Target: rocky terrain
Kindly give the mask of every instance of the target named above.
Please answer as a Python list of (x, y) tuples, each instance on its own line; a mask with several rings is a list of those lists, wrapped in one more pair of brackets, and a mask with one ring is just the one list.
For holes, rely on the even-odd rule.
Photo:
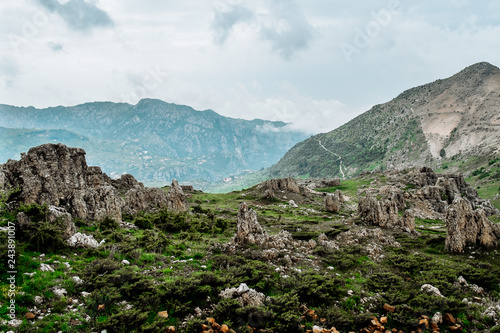
[[(437, 174), (427, 167), (397, 171), (365, 172), (355, 179), (321, 178), (302, 179), (286, 178), (269, 180), (246, 190), (224, 194), (212, 194), (181, 186), (174, 180), (169, 188), (146, 188), (130, 174), (113, 181), (97, 167), (88, 167), (83, 149), (50, 144), (30, 149), (19, 161), (12, 160), (0, 166), (0, 248), (2, 275), (0, 302), (3, 309), (14, 299), (15, 318), (10, 318), (8, 311), (0, 313), (0, 330), (18, 332), (398, 332), (494, 332), (500, 328), (500, 261), (498, 240), (500, 236), (499, 212), (488, 200), (482, 199), (460, 174)], [(9, 246), (8, 238), (13, 232), (15, 236), (15, 280), (8, 280)]]
[[(451, 77), (407, 90), (389, 102), (376, 106), (340, 127), (328, 133), (319, 134), (299, 143), (289, 150), (279, 162), (257, 176), (252, 176), (258, 179), (285, 177), (338, 177), (343, 178), (356, 175), (366, 171), (394, 169), (401, 170), (412, 167), (431, 166), (442, 172), (462, 172), (476, 186), (480, 185), (482, 194), (492, 199), (500, 192), (500, 164), (497, 163), (500, 156), (500, 69), (488, 63), (483, 62), (471, 66)], [(496, 201), (500, 208), (500, 200)]]
[(220, 182), (229, 175), (258, 170), (269, 166), (278, 161), (289, 148), (307, 137), (304, 133), (289, 130), (286, 123), (261, 120), (250, 121), (224, 117), (211, 110), (197, 111), (187, 106), (178, 105), (152, 99), (143, 99), (135, 105), (123, 103), (100, 102), (88, 103), (71, 107), (58, 106), (44, 109), (0, 105), (0, 163), (5, 163), (9, 159), (19, 158), (20, 153), (40, 144), (60, 142), (85, 149), (90, 163), (98, 163), (101, 168), (113, 178), (124, 173), (132, 174), (142, 182), (165, 185), (173, 178), (179, 179), (182, 183), (205, 184)]

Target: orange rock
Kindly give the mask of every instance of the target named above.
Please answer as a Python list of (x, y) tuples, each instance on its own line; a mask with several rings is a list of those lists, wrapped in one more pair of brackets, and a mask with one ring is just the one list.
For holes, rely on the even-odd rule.
[(222, 326), (217, 323), (215, 321), (212, 325), (212, 328), (216, 331), (220, 331), (221, 327)]
[(160, 311), (162, 312), (158, 312), (158, 315), (159, 317), (167, 319), (168, 317), (168, 311)]
[(227, 325), (223, 324), (220, 329), (221, 332), (224, 333), (228, 333), (229, 331), (229, 327)]
[(212, 325), (214, 322), (215, 324), (215, 319), (211, 317), (207, 318), (207, 321)]
[(167, 329), (166, 333), (175, 333), (175, 331), (176, 331), (174, 326), (169, 326)]
[(204, 331), (208, 330), (208, 326), (206, 324), (202, 324), (202, 330)]
[(104, 304), (100, 304), (99, 306), (98, 304), (98, 311), (101, 312), (105, 310), (105, 305)]
[(390, 305), (386, 303), (387, 304), (384, 304), (383, 308), (388, 312), (393, 312), (395, 311), (395, 307)]
[(424, 318), (423, 318), (419, 320), (419, 327), (420, 325), (424, 326), (424, 324), (426, 329), (430, 328), (429, 327), (429, 324), (428, 319)]
[(382, 324), (386, 324), (388, 322), (388, 318), (386, 317), (381, 317), (380, 322)]
[(443, 317), (443, 319), (444, 323), (449, 324), (454, 324), (456, 323), (456, 319), (454, 318), (452, 314), (448, 313), (446, 313)]
[(29, 312), (25, 314), (25, 318), (28, 320), (31, 320), (35, 318), (35, 314), (31, 313), (33, 312)]

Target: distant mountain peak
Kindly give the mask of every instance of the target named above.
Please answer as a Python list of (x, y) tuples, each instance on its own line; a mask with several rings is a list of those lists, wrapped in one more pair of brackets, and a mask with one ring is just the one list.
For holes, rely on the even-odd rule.
[(477, 63), (467, 67), (455, 75), (453, 76), (458, 77), (464, 76), (468, 77), (476, 75), (484, 76), (488, 76), (500, 73), (500, 69), (497, 67), (487, 62), (480, 62), (478, 63)]

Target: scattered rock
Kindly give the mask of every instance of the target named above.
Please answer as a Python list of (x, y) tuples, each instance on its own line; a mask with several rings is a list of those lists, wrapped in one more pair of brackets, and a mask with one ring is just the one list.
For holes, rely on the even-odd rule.
[(60, 298), (63, 298), (67, 293), (66, 289), (58, 287), (54, 287), (52, 290), (55, 295)]
[(167, 319), (169, 317), (168, 312), (169, 311), (160, 311), (162, 312), (158, 312), (158, 315), (159, 317)]
[(433, 316), (431, 320), (431, 323), (437, 324), (441, 324), (443, 321), (443, 317), (441, 313), (440, 312), (436, 312)]
[(99, 304), (98, 307), (98, 309), (96, 309), (100, 312), (103, 312), (105, 309), (105, 305), (103, 304)]
[(34, 299), (35, 304), (39, 305), (43, 303), (43, 298), (39, 296), (35, 296)]
[(84, 284), (84, 281), (82, 280), (77, 276), (73, 276), (72, 279), (75, 283), (75, 284), (80, 285)]
[(35, 314), (31, 313), (33, 312), (29, 312), (25, 314), (25, 318), (28, 320), (31, 320), (35, 318), (36, 317)]
[(229, 288), (221, 291), (219, 296), (223, 298), (230, 298), (235, 299), (243, 306), (259, 306), (263, 305), (266, 298), (264, 294), (256, 291), (256, 290), (249, 288), (246, 284), (242, 283), (238, 288)]
[(443, 317), (443, 322), (446, 324), (454, 324), (456, 323), (456, 319), (454, 318), (452, 314), (448, 313), (446, 313)]
[(386, 305), (385, 303), (383, 307), (387, 312), (391, 312), (391, 313), (395, 311), (395, 307), (390, 305), (386, 303)]
[(47, 264), (41, 263), (40, 266), (40, 271), (45, 272), (54, 272), (54, 270), (51, 266)]
[(67, 241), (68, 245), (72, 247), (92, 248), (96, 248), (104, 244), (105, 240), (103, 239), (100, 243), (96, 241), (92, 235), (86, 235), (79, 232), (71, 236)]
[(425, 284), (421, 286), (421, 291), (426, 292), (426, 293), (440, 297), (444, 297), (439, 290), (439, 289), (429, 284)]
[(124, 265), (130, 265), (130, 262), (128, 260), (124, 259), (120, 262)]

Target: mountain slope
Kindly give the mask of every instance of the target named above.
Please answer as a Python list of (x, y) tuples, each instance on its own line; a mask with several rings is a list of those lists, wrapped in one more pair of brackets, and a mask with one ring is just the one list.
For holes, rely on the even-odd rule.
[(328, 133), (316, 135), (296, 145), (276, 164), (266, 171), (270, 176), (298, 176), (313, 177), (336, 176), (351, 176), (367, 170), (390, 168), (404, 168), (425, 165), (438, 165), (449, 159), (465, 160), (470, 156), (492, 156), (500, 154), (500, 69), (485, 62), (470, 66), (452, 77), (408, 90), (389, 102), (376, 106), (342, 126)]
[(275, 163), (293, 145), (307, 136), (303, 133), (288, 130), (285, 123), (260, 120), (249, 121), (224, 117), (211, 110), (197, 111), (190, 107), (173, 104), (151, 99), (145, 99), (134, 105), (120, 103), (102, 102), (88, 103), (71, 107), (54, 107), (45, 109), (25, 108), (4, 105), (0, 105), (0, 126), (4, 127), (0, 134), (7, 138), (13, 135), (13, 131), (32, 133), (14, 146), (3, 146), (0, 163), (9, 158), (14, 158), (30, 147), (44, 143), (43, 138), (47, 138), (47, 143), (56, 141), (75, 146), (82, 146), (87, 150), (90, 163), (102, 165), (104, 171), (111, 174), (132, 173), (142, 181), (154, 181), (165, 182), (174, 177), (184, 181), (219, 181), (228, 175), (241, 172), (247, 169), (257, 170)]

